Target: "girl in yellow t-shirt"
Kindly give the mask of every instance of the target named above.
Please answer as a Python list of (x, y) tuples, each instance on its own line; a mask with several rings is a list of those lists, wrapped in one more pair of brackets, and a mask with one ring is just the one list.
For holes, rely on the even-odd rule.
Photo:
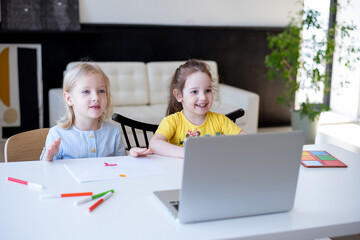
[(214, 97), (213, 90), (212, 77), (208, 65), (202, 61), (196, 60), (190, 60), (178, 67), (172, 78), (170, 86), (170, 99), (167, 110), (167, 116), (161, 122), (155, 134), (152, 138), (149, 145), (150, 149), (136, 148), (131, 148), (131, 155), (135, 156), (146, 155), (152, 152), (156, 154), (173, 157), (184, 158), (184, 152), (183, 145), (186, 137), (196, 137), (222, 135), (234, 135), (244, 133), (241, 128), (224, 115), (209, 111), (212, 106)]

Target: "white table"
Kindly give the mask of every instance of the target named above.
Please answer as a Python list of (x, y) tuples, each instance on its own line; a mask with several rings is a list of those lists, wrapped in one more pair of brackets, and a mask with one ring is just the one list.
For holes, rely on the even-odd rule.
[[(167, 174), (143, 177), (137, 177), (118, 180), (78, 184), (64, 167), (64, 163), (68, 161), (87, 161), (87, 159), (59, 161), (48, 163), (36, 161), (0, 164), (0, 239), (8, 240), (15, 239), (157, 239), (311, 239), (325, 237), (339, 236), (360, 233), (360, 155), (345, 150), (332, 145), (308, 145), (304, 149), (326, 150), (347, 164), (348, 168), (307, 169), (301, 166), (294, 209), (290, 212), (207, 222), (190, 224), (181, 224), (174, 220), (171, 216), (153, 195), (153, 190), (175, 189), (180, 187), (183, 160), (153, 156), (149, 156), (152, 160), (167, 172)], [(46, 188), (45, 192), (59, 193), (92, 191), (96, 193), (109, 189), (115, 189), (114, 195), (90, 214), (86, 211), (89, 205), (73, 206), (74, 198), (66, 198), (47, 200), (40, 200), (38, 191), (31, 190), (21, 184), (5, 181), (8, 176), (44, 184)]]

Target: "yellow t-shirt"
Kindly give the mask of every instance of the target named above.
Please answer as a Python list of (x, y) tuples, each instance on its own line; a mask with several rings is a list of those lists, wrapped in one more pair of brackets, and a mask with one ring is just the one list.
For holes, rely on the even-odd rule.
[(207, 112), (206, 119), (202, 125), (198, 126), (193, 124), (187, 120), (182, 111), (170, 115), (164, 118), (161, 122), (156, 132), (164, 136), (168, 139), (168, 142), (179, 146), (183, 146), (184, 140), (188, 137), (213, 136), (225, 134), (226, 135), (238, 135), (242, 129), (238, 126), (223, 114), (216, 113), (212, 112)]

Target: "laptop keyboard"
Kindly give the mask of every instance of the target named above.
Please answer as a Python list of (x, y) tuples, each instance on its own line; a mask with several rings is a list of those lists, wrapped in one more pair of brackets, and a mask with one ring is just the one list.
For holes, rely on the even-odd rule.
[(178, 212), (179, 205), (179, 201), (170, 201), (170, 203)]

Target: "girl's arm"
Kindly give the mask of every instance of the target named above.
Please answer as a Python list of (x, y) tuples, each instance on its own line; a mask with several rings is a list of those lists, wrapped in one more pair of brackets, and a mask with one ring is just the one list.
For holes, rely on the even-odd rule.
[(130, 155), (134, 157), (146, 156), (147, 155), (154, 153), (151, 149), (146, 148), (132, 147), (129, 152)]
[(45, 153), (42, 159), (42, 160), (47, 161), (52, 161), (55, 155), (58, 153), (61, 140), (59, 137), (56, 141), (55, 141), (47, 148)]
[(168, 139), (164, 136), (160, 134), (156, 133), (151, 139), (149, 144), (149, 148), (156, 154), (166, 156), (180, 158), (184, 158), (184, 148), (179, 146), (174, 145), (168, 142)]

